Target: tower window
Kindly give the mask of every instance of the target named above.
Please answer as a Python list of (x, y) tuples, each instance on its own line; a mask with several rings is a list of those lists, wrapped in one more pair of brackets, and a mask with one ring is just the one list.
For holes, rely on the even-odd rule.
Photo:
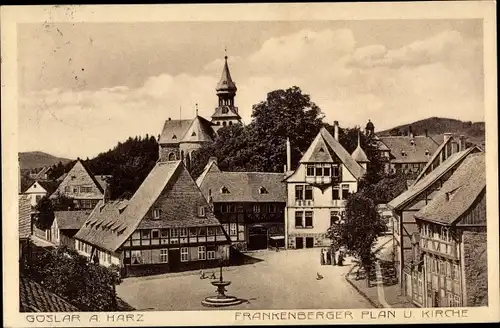
[(226, 126), (226, 122), (224, 120), (223, 125), (224, 126)]
[(222, 109), (222, 113), (225, 114), (229, 113), (228, 112), (228, 108), (227, 107), (223, 107)]
[(229, 121), (229, 125), (231, 126), (232, 125), (232, 121)]

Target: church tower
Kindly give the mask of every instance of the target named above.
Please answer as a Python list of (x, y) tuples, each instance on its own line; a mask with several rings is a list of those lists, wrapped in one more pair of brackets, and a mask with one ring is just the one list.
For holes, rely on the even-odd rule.
[(225, 55), (225, 62), (220, 80), (217, 85), (216, 89), (216, 93), (218, 97), (218, 107), (216, 108), (211, 121), (214, 126), (213, 127), (215, 131), (222, 127), (239, 123), (241, 123), (241, 118), (238, 112), (238, 108), (233, 104), (237, 89), (236, 85), (231, 77), (227, 61), (228, 57)]

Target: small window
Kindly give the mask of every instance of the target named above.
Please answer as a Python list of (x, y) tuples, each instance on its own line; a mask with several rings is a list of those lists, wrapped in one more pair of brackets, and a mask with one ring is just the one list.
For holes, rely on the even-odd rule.
[(221, 193), (225, 194), (229, 194), (229, 191), (225, 186), (221, 188)]
[(188, 233), (187, 232), (187, 228), (181, 228), (179, 229), (180, 231), (180, 237), (187, 237)]
[(332, 176), (335, 177), (339, 177), (340, 175), (340, 170), (339, 165), (333, 165), (332, 168)]
[(194, 131), (191, 136), (196, 136), (196, 133)]
[(296, 200), (300, 200), (304, 199), (304, 195), (303, 190), (304, 190), (304, 186), (300, 185), (296, 185), (295, 188), (295, 198)]
[(198, 259), (201, 260), (206, 260), (206, 247), (204, 246), (198, 246)]
[(254, 204), (253, 207), (253, 212), (256, 213), (260, 213), (260, 206), (258, 204)]
[(155, 208), (157, 209), (153, 209), (153, 219), (160, 219), (161, 211), (161, 209)]
[(316, 176), (323, 176), (323, 168), (321, 166), (317, 166), (319, 167), (316, 167)]
[(262, 186), (261, 188), (260, 186), (260, 191), (259, 189), (260, 194), (268, 194), (268, 192), (266, 188)]
[(232, 125), (232, 121), (229, 121), (228, 125), (229, 124), (230, 127)]
[(180, 249), (181, 261), (181, 262), (185, 262), (189, 261), (189, 248), (187, 247), (183, 247)]
[(174, 135), (173, 134), (172, 139), (177, 139), (176, 135)]
[(303, 213), (302, 211), (299, 211), (295, 212), (295, 227), (303, 227)]
[(161, 229), (161, 238), (168, 238), (169, 236), (169, 230), (167, 229)]
[(224, 128), (226, 126), (226, 122), (224, 120), (223, 124)]
[(198, 209), (198, 216), (201, 217), (205, 217), (205, 207), (203, 206), (199, 206)]
[(319, 150), (319, 152), (325, 152), (324, 148), (322, 146)]
[(305, 226), (311, 228), (313, 227), (313, 212), (311, 211), (306, 211), (305, 214)]
[(225, 114), (229, 113), (228, 112), (228, 108), (227, 107), (223, 107), (222, 109), (222, 113)]
[(210, 260), (214, 260), (216, 258), (215, 254), (215, 250), (208, 250), (207, 253), (207, 259)]
[(349, 194), (349, 185), (345, 184), (343, 185), (342, 186), (342, 199), (347, 199), (347, 198)]
[(337, 211), (331, 211), (330, 218), (330, 225), (333, 225), (339, 222), (340, 218), (339, 217), (339, 212)]
[(308, 176), (314, 176), (314, 166), (312, 165), (307, 165), (306, 174)]
[(153, 230), (152, 231), (152, 238), (154, 239), (158, 239), (160, 234), (159, 230), (155, 229)]
[(179, 236), (179, 232), (178, 228), (174, 228), (170, 229), (170, 234), (171, 238), (178, 238)]
[(216, 234), (216, 230), (215, 227), (208, 227), (208, 236), (214, 236)]
[(237, 235), (237, 224), (235, 223), (231, 223), (230, 226), (230, 235), (233, 236)]
[(168, 249), (160, 249), (160, 257), (159, 262), (162, 263), (168, 263)]
[(323, 174), (325, 177), (329, 177), (330, 175), (330, 167), (324, 167), (323, 170)]
[(305, 188), (305, 199), (308, 200), (313, 200), (313, 187), (309, 185), (308, 184)]

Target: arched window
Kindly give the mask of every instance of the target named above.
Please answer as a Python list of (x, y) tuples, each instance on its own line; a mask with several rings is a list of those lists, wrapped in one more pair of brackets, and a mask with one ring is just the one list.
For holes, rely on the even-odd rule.
[(170, 161), (175, 161), (176, 159), (175, 153), (171, 152), (170, 154), (169, 152), (168, 159)]
[(229, 123), (230, 127), (232, 125), (232, 121), (229, 121), (228, 125)]
[(223, 107), (222, 109), (222, 113), (225, 114), (229, 113), (228, 112), (228, 108), (227, 107)]
[(224, 126), (226, 126), (226, 122), (224, 120), (223, 125)]

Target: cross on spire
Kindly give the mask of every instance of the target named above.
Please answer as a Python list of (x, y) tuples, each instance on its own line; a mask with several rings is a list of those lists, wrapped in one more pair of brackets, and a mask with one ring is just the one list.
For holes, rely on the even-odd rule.
[(196, 116), (198, 116), (198, 105), (196, 102), (195, 106), (196, 112)]
[(225, 52), (225, 57), (224, 57), (227, 62), (228, 57), (227, 54), (227, 48), (226, 46), (224, 50)]

